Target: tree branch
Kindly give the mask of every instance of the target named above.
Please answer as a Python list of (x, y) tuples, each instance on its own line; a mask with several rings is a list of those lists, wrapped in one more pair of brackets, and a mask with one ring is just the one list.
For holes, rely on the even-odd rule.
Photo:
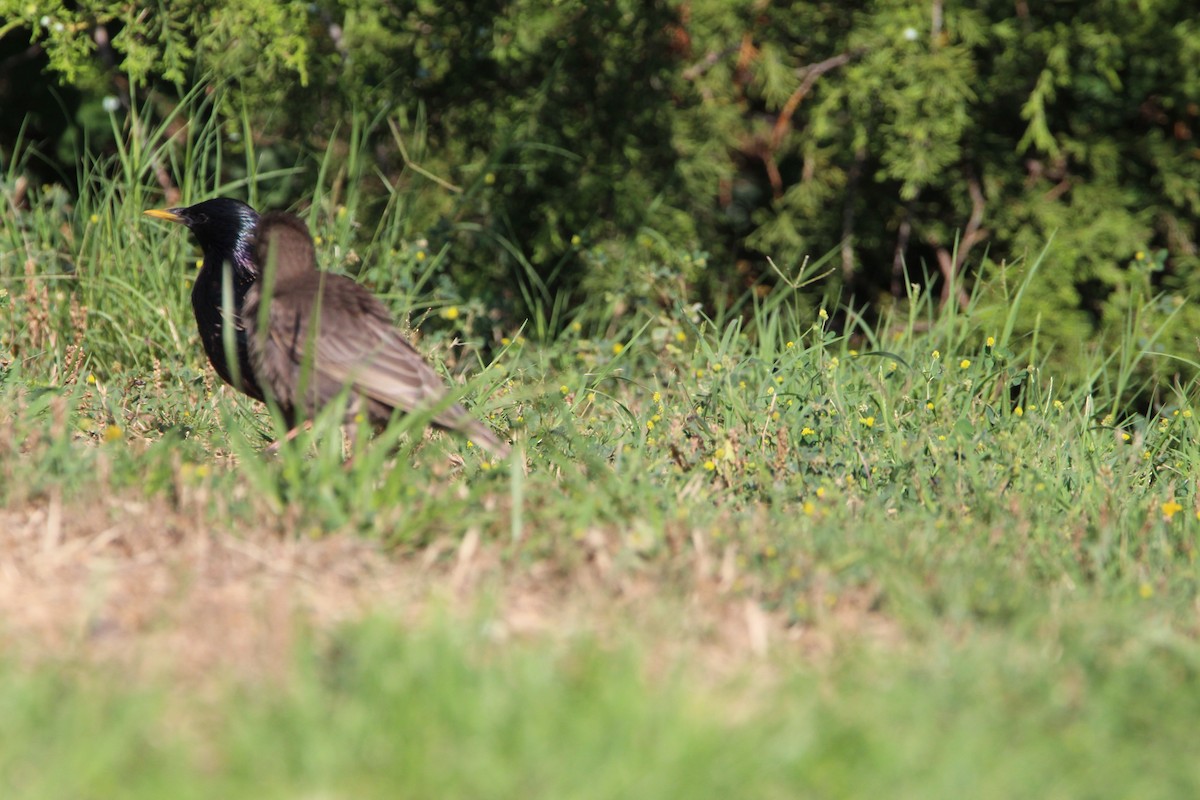
[(970, 302), (968, 296), (958, 279), (971, 249), (990, 235), (982, 226), (986, 205), (986, 201), (979, 181), (968, 170), (967, 187), (972, 203), (972, 211), (956, 251), (953, 255), (944, 246), (937, 246), (936, 253), (939, 267), (944, 279), (941, 296), (941, 304), (943, 308), (953, 294), (960, 307), (965, 310)]
[(799, 73), (803, 75), (801, 83), (784, 104), (772, 130), (771, 151), (777, 150), (783, 138), (791, 128), (791, 121), (799, 105), (811, 90), (817, 80), (821, 75), (847, 63), (859, 55), (861, 51), (849, 51), (799, 69)]

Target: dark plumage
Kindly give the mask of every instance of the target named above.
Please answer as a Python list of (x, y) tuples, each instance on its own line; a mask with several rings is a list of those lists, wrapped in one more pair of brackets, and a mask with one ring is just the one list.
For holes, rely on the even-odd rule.
[(233, 331), (237, 373), (227, 357), (224, 329), (225, 324), (223, 282), (227, 263), (232, 277), (231, 296), (235, 321), (249, 290), (258, 276), (258, 268), (253, 258), (251, 239), (260, 216), (249, 205), (230, 198), (217, 198), (191, 206), (143, 212), (148, 216), (181, 224), (189, 228), (203, 252), (203, 262), (192, 290), (192, 304), (202, 344), (212, 366), (226, 383), (260, 401), (265, 398), (252, 373), (245, 333), (236, 323)]
[(319, 272), (313, 242), (305, 223), (289, 213), (272, 212), (263, 215), (256, 229), (254, 255), (264, 277), (247, 292), (242, 313), (255, 380), (291, 420), (311, 416), (349, 385), (353, 397), (348, 420), (362, 410), (376, 427), (387, 423), (394, 411), (437, 410), (432, 421), (437, 427), (459, 431), (501, 458), (510, 450), (490, 429), (469, 415), (460, 404), (447, 404), (447, 385), (396, 329), (386, 307), (365, 288), (347, 277)]

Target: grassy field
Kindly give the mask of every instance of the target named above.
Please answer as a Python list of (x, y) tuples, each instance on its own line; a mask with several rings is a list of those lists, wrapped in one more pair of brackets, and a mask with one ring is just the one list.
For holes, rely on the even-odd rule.
[[(159, 202), (146, 186), (149, 157), (130, 154), (122, 176), (88, 180), (77, 202), (53, 187), (21, 187), (10, 169), (0, 251), (0, 786), (4, 798), (155, 797), (1185, 797), (1200, 794), (1194, 732), (1200, 714), (1198, 442), (1193, 386), (1158, 386), (1153, 414), (1133, 413), (1123, 404), (1156, 337), (1135, 315), (1120, 351), (1054, 355), (1015, 335), (1027, 276), (1053, 266), (1053, 246), (987, 283), (995, 302), (960, 314), (916, 290), (887, 318), (868, 324), (838, 305), (815, 306), (787, 284), (711, 318), (679, 302), (619, 306), (600, 296), (579, 309), (552, 305), (525, 329), (434, 280), (442, 258), (405, 227), (401, 202), (371, 231), (356, 217), (354, 197), (317, 196), (309, 217), (326, 267), (362, 273), (420, 333), (419, 347), (461, 384), (463, 399), (513, 439), (520, 455), (496, 464), (462, 440), (421, 432), (421, 419), (345, 446), (332, 416), (271, 457), (262, 448), (280, 432), (261, 409), (218, 384), (201, 354), (187, 298), (197, 253), (185, 234), (139, 217)], [(647, 232), (627, 253), (654, 269), (668, 246)]]

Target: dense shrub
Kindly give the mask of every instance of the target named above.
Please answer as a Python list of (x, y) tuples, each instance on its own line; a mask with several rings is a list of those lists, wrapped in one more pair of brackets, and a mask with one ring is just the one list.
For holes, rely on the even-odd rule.
[[(251, 3), (244, 0), (190, 0), (153, 6), (61, 1), (10, 5), (0, 41), (8, 76), (32, 65), (52, 71), (63, 87), (51, 103), (31, 95), (25, 80), (0, 80), (5, 115), (0, 152), (11, 158), (19, 124), (51, 162), (72, 157), (84, 132), (93, 149), (110, 136), (100, 99), (154, 97), (157, 115), (197, 84), (213, 88), (216, 112), (232, 134), (255, 130), (256, 158), (287, 164), (327, 151), (345, 160), (337, 180), (359, 182), (361, 215), (368, 219), (401, 189), (421, 192), (405, 213), (433, 243), (452, 242), (454, 276), (466, 292), (503, 288), (527, 309), (568, 297), (629, 303), (664, 300), (664, 283), (716, 304), (774, 276), (764, 257), (791, 273), (803, 258), (836, 250), (835, 271), (811, 291), (853, 297), (860, 307), (903, 300), (909, 282), (927, 282), (949, 302), (961, 303), (981, 273), (998, 275), (984, 285), (1001, 305), (1046, 242), (1054, 240), (1047, 263), (1028, 290), (1018, 331), (1039, 326), (1044, 339), (1073, 349), (1137, 316), (1148, 332), (1175, 314), (1163, 337), (1175, 353), (1195, 354), (1189, 331), (1200, 319), (1182, 300), (1197, 294), (1197, 222), (1200, 217), (1200, 150), (1193, 138), (1200, 111), (1200, 23), (1187, 0), (1045, 4), (940, 0), (781, 4), (700, 0), (367, 2)], [(313, 168), (275, 187), (275, 197), (301, 198), (319, 178)]]

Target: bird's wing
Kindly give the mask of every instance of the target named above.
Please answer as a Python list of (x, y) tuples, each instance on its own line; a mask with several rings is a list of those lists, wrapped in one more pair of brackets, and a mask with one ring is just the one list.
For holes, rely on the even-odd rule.
[(343, 276), (327, 275), (319, 316), (321, 328), (316, 337), (315, 355), (316, 369), (321, 376), (342, 385), (351, 385), (358, 393), (405, 412), (420, 408), (437, 409), (436, 422), (454, 427), (466, 411), (456, 403), (443, 408), (447, 389), (445, 382), (427, 363), (420, 354), (396, 329), (385, 307), (363, 287)]
[[(293, 287), (297, 290), (286, 301), (271, 303), (267, 344), (261, 349), (264, 365), (263, 372), (273, 384), (280, 384), (276, 394), (289, 393), (289, 397), (300, 401), (300, 393), (322, 405), (334, 397), (344, 387), (379, 403), (406, 413), (422, 408), (434, 412), (433, 422), (441, 427), (459, 430), (499, 457), (507, 456), (509, 449), (487, 426), (470, 416), (460, 404), (448, 402), (448, 386), (394, 326), (385, 306), (366, 289), (344, 276), (322, 274), (323, 286)], [(308, 389), (298, 388), (308, 373)]]
[(302, 317), (291, 309), (269, 302), (263, 312), (260, 287), (256, 284), (248, 293), (240, 315), (240, 322), (245, 332), (250, 363), (257, 381), (276, 402), (289, 411), (298, 404), (298, 387), (296, 383), (302, 361), (304, 338), (307, 328)]

